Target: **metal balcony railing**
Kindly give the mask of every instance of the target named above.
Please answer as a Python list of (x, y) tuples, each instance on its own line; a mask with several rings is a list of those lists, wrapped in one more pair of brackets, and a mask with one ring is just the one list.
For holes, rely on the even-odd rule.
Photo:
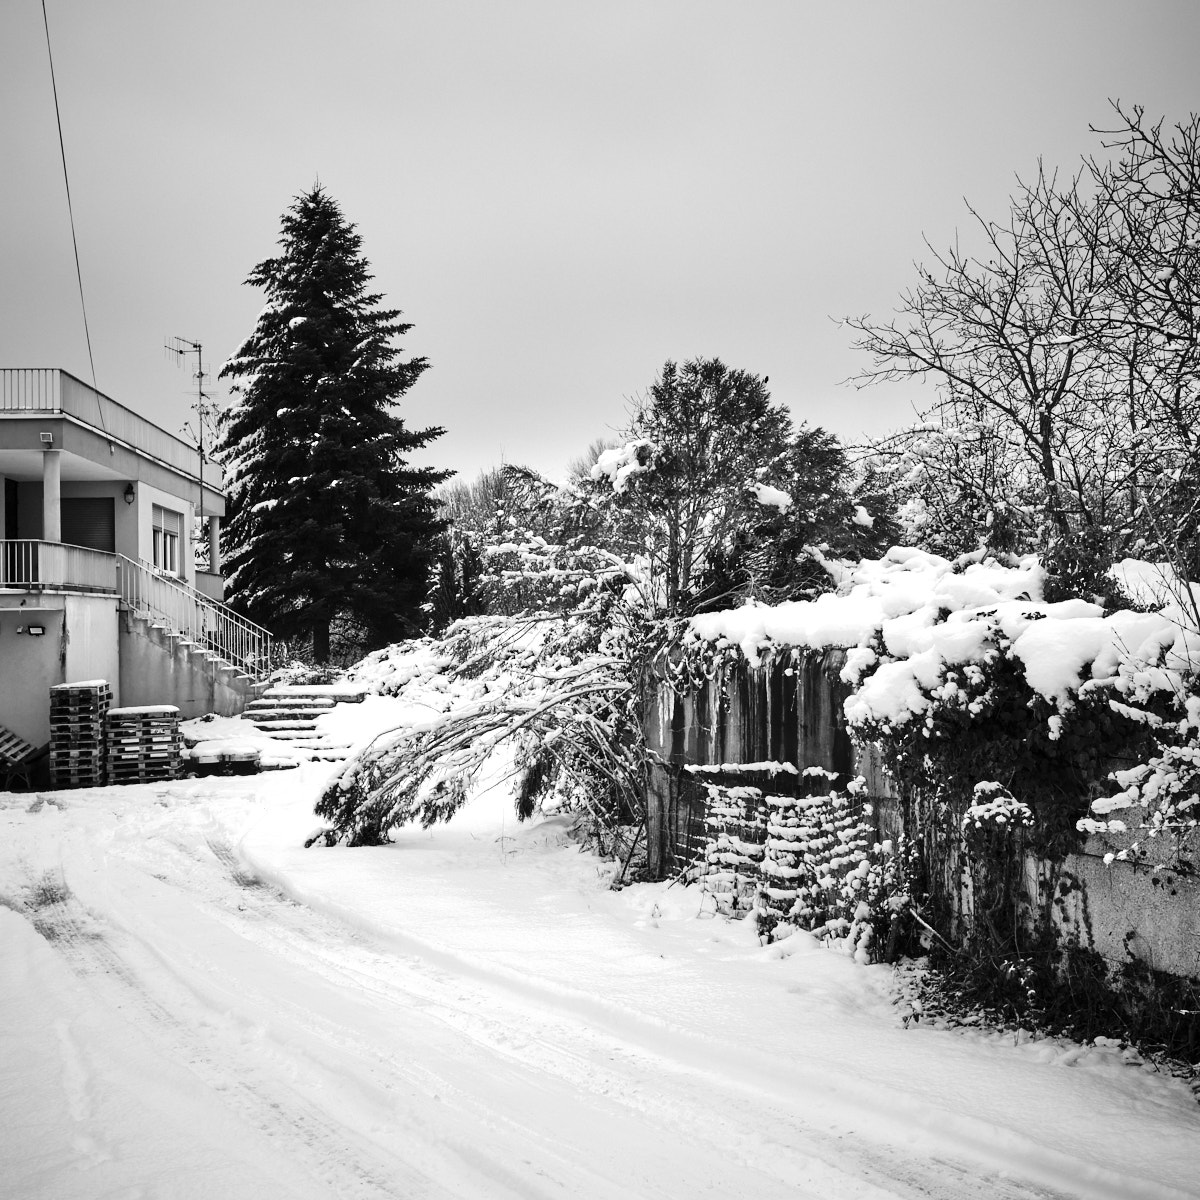
[(156, 622), (256, 680), (264, 680), (271, 670), (272, 635), (265, 629), (245, 619), (221, 603), (198, 592), (183, 581), (147, 564), (119, 555), (67, 544), (24, 539), (0, 541), (0, 588), (35, 591), (56, 588), (119, 595), (130, 610)]
[(204, 595), (177, 578), (166, 575), (149, 564), (117, 555), (120, 596), (132, 611), (162, 624), (170, 631), (189, 640), (258, 681), (265, 679), (271, 670), (272, 636), (267, 630), (249, 621), (222, 604)]
[(48, 587), (110, 593), (118, 591), (116, 555), (84, 547), (29, 539), (0, 541), (0, 588), (38, 590)]

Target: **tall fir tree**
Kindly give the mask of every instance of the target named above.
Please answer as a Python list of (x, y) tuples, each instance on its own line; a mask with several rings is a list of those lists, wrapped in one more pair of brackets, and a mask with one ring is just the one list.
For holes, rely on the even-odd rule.
[(256, 265), (246, 282), (265, 291), (266, 304), (251, 335), (222, 368), (221, 376), (231, 378), (235, 402), (223, 417), (219, 453), (229, 479), (230, 513), (223, 532), (231, 603), (285, 639), (311, 640), (316, 660), (329, 661), (331, 623), (357, 630), (369, 649), (418, 633), (435, 542), (444, 528), (430, 490), (451, 472), (408, 465), (408, 456), (445, 432), (439, 426), (412, 431), (392, 409), (429, 365), (422, 356), (404, 360), (394, 341), (412, 328), (367, 287), (373, 278), (354, 227), (319, 184), (297, 199), (281, 218), (280, 254)]

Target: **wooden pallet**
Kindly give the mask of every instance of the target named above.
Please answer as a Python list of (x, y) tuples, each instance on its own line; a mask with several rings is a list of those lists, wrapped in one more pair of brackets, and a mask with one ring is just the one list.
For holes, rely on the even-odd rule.
[(159, 784), (165, 780), (184, 779), (184, 763), (165, 762), (155, 768), (151, 766), (116, 768), (110, 762), (108, 768), (108, 783), (117, 785), (128, 784)]

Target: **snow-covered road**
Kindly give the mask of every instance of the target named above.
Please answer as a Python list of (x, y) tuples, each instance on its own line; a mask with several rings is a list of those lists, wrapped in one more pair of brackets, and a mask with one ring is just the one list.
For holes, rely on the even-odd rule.
[(448, 827), (403, 831), (393, 846), (373, 850), (301, 849), (322, 772), (309, 768), (252, 778), (0, 797), (0, 1193), (17, 1198), (454, 1197), (458, 1198), (803, 1197), (1153, 1197), (1200, 1196), (1200, 1110), (1183, 1084), (1122, 1062), (1118, 1051), (902, 1026), (890, 998), (888, 968), (861, 968), (804, 938), (760, 949), (747, 926), (704, 916), (697, 891), (654, 885), (607, 891), (609, 866), (573, 847), (560, 817), (518, 827), (499, 789), (479, 796)]

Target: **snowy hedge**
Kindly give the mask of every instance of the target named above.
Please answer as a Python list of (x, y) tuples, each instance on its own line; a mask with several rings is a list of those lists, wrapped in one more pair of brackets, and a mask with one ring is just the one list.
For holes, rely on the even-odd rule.
[[(1086, 599), (1045, 601), (1046, 573), (1034, 555), (1003, 561), (977, 553), (952, 560), (914, 549), (894, 548), (883, 557), (845, 568), (837, 593), (777, 606), (750, 605), (691, 618), (684, 643), (688, 655), (725, 654), (735, 647), (753, 664), (776, 648), (846, 649), (845, 680), (854, 689), (844, 705), (847, 722), (856, 739), (882, 744), (890, 769), (903, 781), (969, 803), (977, 784), (998, 782), (1035, 813), (1037, 831), (1060, 849), (1076, 833), (1128, 833), (1132, 839), (1119, 856), (1144, 856), (1149, 839), (1170, 832), (1176, 851), (1195, 828), (1200, 765), (1200, 701), (1193, 696), (1200, 645), (1195, 599), (1165, 567), (1128, 560), (1114, 568), (1115, 581), (1128, 596), (1131, 607), (1113, 610)], [(1117, 755), (1133, 756), (1141, 765), (1112, 775), (1114, 794), (1087, 805)]]

